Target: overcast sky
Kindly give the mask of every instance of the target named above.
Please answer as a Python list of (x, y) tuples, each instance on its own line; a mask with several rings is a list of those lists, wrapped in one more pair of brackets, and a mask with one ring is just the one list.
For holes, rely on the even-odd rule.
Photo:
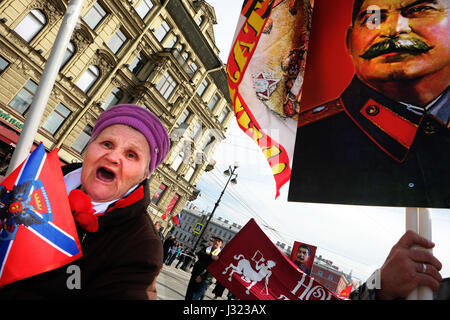
[[(216, 168), (212, 171), (204, 174), (197, 186), (201, 191), (201, 195), (194, 203), (200, 208), (210, 212), (228, 178), (221, 173), (236, 161), (240, 163), (236, 185), (230, 185), (215, 213), (215, 217), (221, 216), (239, 224), (244, 225), (250, 218), (254, 218), (258, 224), (274, 242), (279, 240), (291, 246), (295, 240), (318, 246), (317, 254), (331, 260), (342, 270), (347, 273), (351, 272), (356, 278), (365, 281), (375, 269), (382, 265), (392, 247), (405, 232), (405, 208), (352, 206), (299, 203), (287, 203), (288, 186), (283, 187), (280, 197), (275, 201), (275, 184), (269, 167), (258, 146), (238, 128), (236, 121), (232, 120), (226, 134), (227, 139), (222, 142), (217, 149), (214, 158), (217, 162)], [(214, 26), (217, 47), (221, 50), (220, 57), (225, 64), (227, 59), (243, 0), (208, 0), (215, 9), (218, 24)], [(450, 277), (450, 209), (432, 210), (433, 240), (436, 244), (434, 254), (443, 264), (442, 277)]]

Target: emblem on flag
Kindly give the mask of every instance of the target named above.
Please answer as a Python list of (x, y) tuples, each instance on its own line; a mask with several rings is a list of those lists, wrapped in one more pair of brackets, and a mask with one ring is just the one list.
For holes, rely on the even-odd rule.
[(276, 198), (280, 193), (280, 188), (290, 180), (296, 130), (298, 122), (299, 104), (301, 97), (313, 6), (313, 0), (249, 0), (244, 2), (238, 22), (231, 50), (227, 62), (227, 79), (232, 103), (238, 126), (259, 146), (272, 170), (276, 187)]
[(214, 278), (224, 286), (240, 300), (343, 300), (340, 296), (334, 293), (301, 270), (278, 249), (259, 227), (254, 219), (250, 220), (227, 244), (220, 253), (218, 260), (211, 263), (207, 268)]
[(28, 158), (9, 176), (5, 179), (0, 187), (0, 285), (4, 285), (30, 276), (54, 269), (81, 257), (81, 251), (67, 196), (56, 150), (47, 155), (41, 143)]

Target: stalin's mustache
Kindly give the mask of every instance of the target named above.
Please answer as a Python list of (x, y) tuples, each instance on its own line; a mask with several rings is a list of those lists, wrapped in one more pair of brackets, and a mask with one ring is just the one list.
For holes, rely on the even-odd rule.
[(387, 38), (386, 40), (376, 43), (369, 48), (364, 54), (360, 55), (363, 59), (369, 60), (378, 56), (385, 54), (399, 52), (410, 53), (415, 55), (427, 52), (433, 48), (422, 41), (418, 39), (402, 39), (397, 37), (395, 38)]

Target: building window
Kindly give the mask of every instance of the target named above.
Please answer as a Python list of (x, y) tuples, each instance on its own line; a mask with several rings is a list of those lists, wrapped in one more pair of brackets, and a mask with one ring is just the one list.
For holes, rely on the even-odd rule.
[(178, 37), (174, 35), (171, 39), (170, 42), (165, 46), (168, 48), (173, 48), (178, 41)]
[(95, 66), (94, 67), (93, 65), (88, 68), (80, 78), (76, 84), (82, 91), (86, 93), (93, 85), (96, 82), (100, 75), (99, 69)]
[(191, 62), (189, 65), (191, 70), (192, 70), (193, 74), (194, 73), (198, 70), (198, 67), (196, 63), (195, 62)]
[(166, 185), (161, 183), (157, 190), (153, 196), (151, 200), (151, 201), (153, 204), (157, 204), (160, 199), (162, 194), (167, 187)]
[(86, 125), (86, 126), (72, 145), (71, 147), (76, 151), (81, 154), (85, 149), (88, 143), (92, 133), (93, 127), (89, 125)]
[(177, 57), (181, 55), (181, 51), (182, 53), (184, 49), (184, 45), (180, 43), (179, 43), (176, 48), (176, 50), (175, 54)]
[(182, 59), (186, 62), (189, 58), (189, 53), (185, 52), (184, 51), (181, 55)]
[(184, 152), (180, 152), (176, 158), (174, 160), (171, 165), (172, 169), (176, 171), (177, 171), (183, 162), (184, 158)]
[(209, 84), (208, 80), (204, 79), (197, 90), (197, 92), (196, 93), (201, 97), (209, 85)]
[(220, 96), (217, 94), (215, 94), (212, 98), (208, 104), (208, 108), (212, 111), (216, 106), (219, 100), (220, 100)]
[(104, 18), (106, 16), (106, 12), (104, 8), (97, 2), (96, 2), (86, 14), (82, 19), (93, 31)]
[(183, 113), (180, 117), (177, 122), (178, 125), (180, 125), (185, 122), (186, 122), (186, 120), (189, 116), (191, 112), (187, 109), (185, 109)]
[(198, 138), (202, 128), (202, 123), (201, 121), (197, 121), (193, 130), (192, 135), (192, 139), (195, 140)]
[(47, 22), (46, 18), (42, 11), (36, 9), (31, 11), (25, 17), (13, 30), (26, 41), (29, 42), (43, 29)]
[(123, 97), (123, 92), (122, 90), (118, 88), (114, 88), (108, 96), (105, 101), (101, 106), (101, 107), (103, 110), (107, 110), (108, 108), (117, 104)]
[(32, 79), (28, 80), (24, 86), (17, 94), (10, 103), (10, 106), (18, 111), (23, 115), (28, 109), (32, 103), (35, 94), (38, 86)]
[(144, 19), (153, 7), (154, 6), (151, 0), (143, 0), (139, 2), (135, 9), (138, 14), (141, 18), (142, 19)]
[(131, 63), (128, 68), (134, 75), (138, 75), (138, 74), (143, 68), (148, 61), (146, 57), (141, 53), (139, 53), (136, 57)]
[(108, 48), (115, 54), (116, 54), (128, 39), (124, 33), (119, 29), (111, 38), (109, 42), (107, 44)]
[(166, 71), (163, 76), (159, 83), (157, 84), (156, 88), (166, 100), (168, 99), (178, 83), (173, 79), (167, 71)]
[(159, 42), (163, 42), (162, 41), (169, 32), (171, 29), (167, 22), (163, 20), (161, 24), (154, 32), (155, 37), (157, 38)]
[(221, 114), (220, 115), (218, 119), (219, 122), (222, 123), (223, 123), (224, 119), (225, 120), (229, 113), (229, 110), (225, 107)]
[(53, 135), (54, 135), (68, 117), (69, 117), (71, 113), (70, 109), (69, 109), (61, 103), (59, 103), (56, 107), (54, 111), (53, 111), (45, 122), (42, 127), (46, 130)]
[[(206, 154), (207, 152), (207, 150), (205, 150), (208, 146), (208, 149), (209, 147), (210, 149), (216, 139), (216, 138), (214, 135), (210, 135), (208, 139), (205, 139), (202, 149), (203, 149)], [(209, 152), (209, 149), (208, 150)]]
[(5, 59), (1, 56), (0, 57), (0, 74), (4, 72), (3, 71), (10, 65), (10, 62)]
[(196, 24), (200, 27), (203, 21), (203, 16), (199, 16), (196, 21)]
[(193, 162), (189, 168), (185, 175), (185, 179), (188, 181), (190, 181), (195, 171), (195, 165)]
[(322, 270), (318, 270), (317, 275), (319, 276), (323, 276), (323, 271)]
[(64, 55), (61, 66), (60, 71), (67, 63), (74, 55), (76, 51), (76, 48), (73, 42), (71, 41), (70, 41), (66, 50), (64, 54)]
[(331, 282), (333, 279), (333, 275), (330, 274), (328, 277), (328, 278)]

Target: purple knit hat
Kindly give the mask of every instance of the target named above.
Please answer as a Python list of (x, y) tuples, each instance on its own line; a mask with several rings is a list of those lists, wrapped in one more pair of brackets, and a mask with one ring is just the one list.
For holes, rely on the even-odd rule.
[(119, 104), (121, 105), (112, 106), (100, 115), (93, 129), (90, 141), (95, 139), (103, 129), (112, 125), (119, 124), (127, 125), (135, 129), (144, 135), (149, 145), (151, 158), (150, 163), (149, 174), (153, 172), (158, 165), (163, 161), (169, 150), (170, 144), (168, 134), (164, 126), (158, 118), (146, 108), (131, 104)]

